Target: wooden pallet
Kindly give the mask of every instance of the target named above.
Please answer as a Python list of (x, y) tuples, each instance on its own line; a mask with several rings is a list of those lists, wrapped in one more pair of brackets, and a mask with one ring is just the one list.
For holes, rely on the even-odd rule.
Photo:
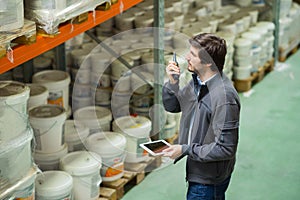
[(269, 60), (271, 61), (266, 62), (264, 66), (260, 67), (259, 68), (257, 72), (252, 73), (250, 77), (242, 80), (234, 79), (234, 85), (237, 91), (240, 92), (244, 92), (248, 91), (257, 83), (263, 80), (263, 79), (269, 72), (273, 71), (274, 67), (274, 59)]
[(116, 189), (114, 189), (106, 187), (100, 187), (99, 190), (100, 198), (99, 196), (98, 200), (117, 200), (117, 193)]
[(297, 39), (295, 39), (291, 42), (290, 42), (288, 47), (284, 48), (283, 47), (279, 47), (279, 53), (278, 60), (281, 62), (285, 62), (288, 57), (297, 52), (298, 48), (299, 48), (300, 40), (298, 37)]
[(100, 188), (107, 188), (112, 189), (110, 192), (105, 192), (103, 195), (100, 190), (100, 197), (104, 197), (110, 200), (114, 200), (115, 199), (113, 190), (116, 192), (116, 199), (121, 199), (127, 191), (128, 191), (136, 185), (137, 185), (143, 181), (145, 177), (150, 171), (151, 168), (152, 170), (155, 166), (158, 167), (161, 163), (161, 157), (148, 157), (144, 162), (136, 163), (125, 163), (125, 169), (124, 174), (121, 178), (114, 181), (108, 182), (102, 182)]
[(96, 10), (100, 10), (105, 11), (110, 9), (112, 4), (114, 3), (112, 2), (106, 2), (96, 7)]
[(24, 26), (20, 28), (5, 32), (0, 32), (0, 58), (4, 57), (6, 55), (7, 47), (12, 44), (14, 43), (17, 44), (29, 45), (36, 42), (36, 26), (35, 22), (25, 19), (24, 20)]
[[(88, 20), (88, 16), (89, 12), (84, 12), (86, 13), (83, 13), (75, 17), (73, 17), (73, 18), (59, 24), (59, 26), (61, 26), (67, 24), (80, 24), (86, 22)], [(40, 36), (46, 37), (53, 38), (59, 34), (59, 32), (53, 33), (48, 33), (43, 29), (39, 27), (37, 27), (37, 34)]]

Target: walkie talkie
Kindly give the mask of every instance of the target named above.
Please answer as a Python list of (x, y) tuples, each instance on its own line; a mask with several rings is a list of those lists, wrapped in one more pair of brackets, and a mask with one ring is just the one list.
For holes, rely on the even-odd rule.
[[(173, 60), (176, 64), (179, 68), (176, 56), (176, 54), (177, 53), (173, 52)], [(179, 80), (179, 75), (178, 74), (174, 74), (172, 75), (174, 80)]]

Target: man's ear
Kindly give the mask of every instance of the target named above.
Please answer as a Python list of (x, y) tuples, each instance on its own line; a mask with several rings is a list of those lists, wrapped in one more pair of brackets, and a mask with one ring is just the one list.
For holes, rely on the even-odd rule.
[(211, 67), (212, 65), (212, 63), (208, 63), (204, 65), (207, 67)]

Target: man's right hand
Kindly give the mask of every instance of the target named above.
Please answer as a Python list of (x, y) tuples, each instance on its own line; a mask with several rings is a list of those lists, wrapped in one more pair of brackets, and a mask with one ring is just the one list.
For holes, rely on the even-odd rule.
[(175, 80), (173, 76), (174, 74), (175, 76), (175, 74), (179, 76), (180, 74), (180, 69), (177, 65), (176, 62), (172, 61), (169, 61), (169, 63), (166, 68), (166, 72), (169, 78), (171, 84), (175, 84), (179, 81), (177, 80)]

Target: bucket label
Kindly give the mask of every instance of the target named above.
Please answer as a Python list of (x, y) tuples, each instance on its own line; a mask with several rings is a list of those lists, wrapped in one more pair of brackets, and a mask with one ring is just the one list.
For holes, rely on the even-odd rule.
[(140, 144), (144, 143), (149, 142), (149, 138), (139, 138), (136, 140), (137, 142), (136, 146), (137, 144), (136, 154), (137, 154), (136, 156), (140, 158), (140, 157), (147, 156), (148, 154), (148, 152), (142, 148), (141, 149)]
[(64, 106), (63, 103), (63, 91), (60, 91), (56, 92), (49, 92), (48, 103), (48, 104), (52, 104), (62, 106), (62, 107)]
[(124, 170), (124, 164), (123, 162), (121, 163), (115, 164), (109, 167), (104, 167), (105, 171), (105, 173), (104, 177), (112, 177), (117, 175), (123, 172)]
[(101, 168), (100, 173), (102, 177), (112, 177), (117, 175), (123, 172), (124, 170), (124, 162), (125, 155), (120, 155), (115, 157), (107, 159), (103, 159), (103, 164)]

